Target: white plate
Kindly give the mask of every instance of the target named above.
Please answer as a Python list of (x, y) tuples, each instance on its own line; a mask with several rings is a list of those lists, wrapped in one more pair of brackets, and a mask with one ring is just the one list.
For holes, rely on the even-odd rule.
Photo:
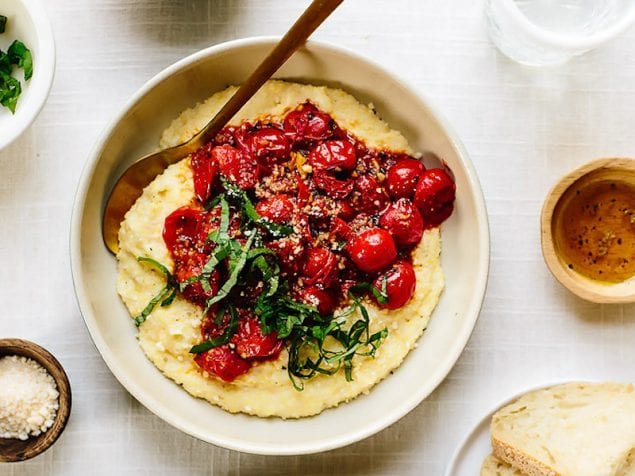
[(101, 218), (105, 199), (116, 179), (131, 162), (157, 148), (160, 132), (182, 111), (230, 84), (240, 84), (276, 43), (276, 38), (257, 38), (224, 43), (199, 52), (171, 66), (143, 86), (104, 133), (88, 160), (78, 188), (71, 227), (71, 264), (77, 298), (88, 329), (105, 362), (122, 385), (147, 408), (174, 426), (200, 439), (235, 450), (264, 454), (298, 454), (322, 451), (346, 445), (372, 435), (403, 417), (431, 393), (450, 371), (466, 344), (479, 314), (486, 286), (489, 260), (489, 237), (486, 211), (478, 179), (466, 152), (453, 131), (419, 94), (378, 65), (349, 51), (321, 43), (310, 42), (286, 63), (275, 77), (340, 87), (350, 92), (365, 104), (372, 102), (383, 119), (406, 136), (415, 150), (429, 150), (444, 158), (455, 175), (457, 190), (456, 211), (443, 226), (442, 264), (446, 275), (446, 289), (418, 346), (407, 357), (402, 365), (368, 394), (314, 417), (288, 421), (230, 414), (202, 400), (194, 398), (159, 372), (141, 351), (136, 338), (136, 330), (115, 289), (116, 262), (103, 245), (101, 234)]
[(506, 399), (490, 411), (477, 423), (460, 444), (448, 464), (445, 476), (477, 476), (480, 472), (481, 467), (485, 458), (492, 452), (490, 434), (490, 423), (493, 416), (499, 409), (513, 402), (525, 394), (534, 391), (547, 388), (564, 383), (569, 383), (575, 381), (589, 381), (584, 379), (560, 381), (540, 385), (525, 389)]

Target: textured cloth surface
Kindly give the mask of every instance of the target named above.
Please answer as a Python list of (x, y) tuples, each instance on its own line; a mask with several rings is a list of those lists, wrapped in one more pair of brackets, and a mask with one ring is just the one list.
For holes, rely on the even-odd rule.
[(56, 355), (65, 367), (73, 385), (73, 409), (68, 428), (53, 448), (30, 462), (0, 465), (0, 476), (90, 475), (319, 474), (382, 474), (441, 475), (458, 442), (483, 413), (495, 403), (525, 387), (559, 379), (582, 378), (633, 381), (635, 306), (604, 306), (587, 303), (566, 292), (551, 276), (542, 261), (539, 238), (539, 213), (545, 193), (560, 175), (596, 157), (635, 156), (635, 28), (599, 49), (559, 68), (533, 69), (518, 66), (497, 53), (484, 32), (483, 0), (348, 0), (314, 36), (354, 50), (381, 63), (422, 92), (443, 112), (464, 142), (479, 173), (490, 216), (492, 242), (491, 274), (483, 311), (468, 346), (448, 378), (428, 399), (395, 425), (362, 442), (328, 453), (297, 457), (261, 457), (229, 451), (196, 440), (169, 426), (135, 401), (112, 376), (93, 345), (83, 323), (73, 293), (68, 254), (68, 231), (75, 188), (86, 159), (100, 132), (141, 84), (169, 64), (205, 46), (247, 36), (281, 34), (307, 4), (308, 0), (44, 0), (56, 33), (58, 58), (56, 79), (49, 101), (31, 129), (0, 155), (0, 296), (5, 310), (0, 318), (0, 336), (25, 338), (40, 343)]

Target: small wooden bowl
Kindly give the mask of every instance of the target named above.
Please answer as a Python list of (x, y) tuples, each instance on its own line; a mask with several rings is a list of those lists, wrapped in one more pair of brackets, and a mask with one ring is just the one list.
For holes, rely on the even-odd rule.
[(40, 454), (50, 447), (56, 441), (63, 431), (67, 423), (70, 413), (72, 400), (69, 380), (63, 368), (56, 358), (45, 349), (29, 341), (18, 339), (0, 339), (0, 357), (14, 355), (27, 357), (41, 364), (55, 380), (59, 394), (59, 407), (53, 425), (45, 432), (35, 437), (31, 437), (25, 440), (0, 438), (0, 462), (15, 462), (30, 459)]
[(559, 182), (555, 184), (548, 194), (542, 209), (541, 218), (541, 241), (544, 260), (551, 272), (558, 281), (576, 295), (588, 301), (599, 303), (626, 303), (635, 302), (635, 277), (616, 283), (597, 281), (583, 275), (569, 268), (556, 243), (555, 236), (561, 223), (562, 212), (573, 196), (575, 187), (576, 191), (600, 181), (615, 180), (635, 185), (635, 160), (620, 158), (596, 159), (588, 163), (564, 176)]

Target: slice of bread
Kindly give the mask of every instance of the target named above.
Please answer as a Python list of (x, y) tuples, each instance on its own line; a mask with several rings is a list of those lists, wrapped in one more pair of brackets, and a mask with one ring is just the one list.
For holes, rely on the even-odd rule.
[(515, 469), (508, 464), (502, 461), (493, 455), (491, 453), (484, 461), (480, 472), (480, 476), (523, 476), (519, 470)]
[(635, 391), (632, 385), (612, 383), (570, 383), (528, 393), (496, 412), (492, 418), (491, 429), (493, 452), (495, 456), (529, 476), (635, 476)]

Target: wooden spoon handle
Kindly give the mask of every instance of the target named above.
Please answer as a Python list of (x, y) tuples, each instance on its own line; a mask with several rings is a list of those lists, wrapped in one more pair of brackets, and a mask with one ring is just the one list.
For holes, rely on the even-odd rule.
[(205, 142), (213, 139), (216, 135), (277, 70), (281, 67), (297, 48), (301, 46), (314, 31), (344, 0), (314, 0), (288, 31), (273, 50), (243, 84), (211, 121), (197, 134), (197, 138)]

